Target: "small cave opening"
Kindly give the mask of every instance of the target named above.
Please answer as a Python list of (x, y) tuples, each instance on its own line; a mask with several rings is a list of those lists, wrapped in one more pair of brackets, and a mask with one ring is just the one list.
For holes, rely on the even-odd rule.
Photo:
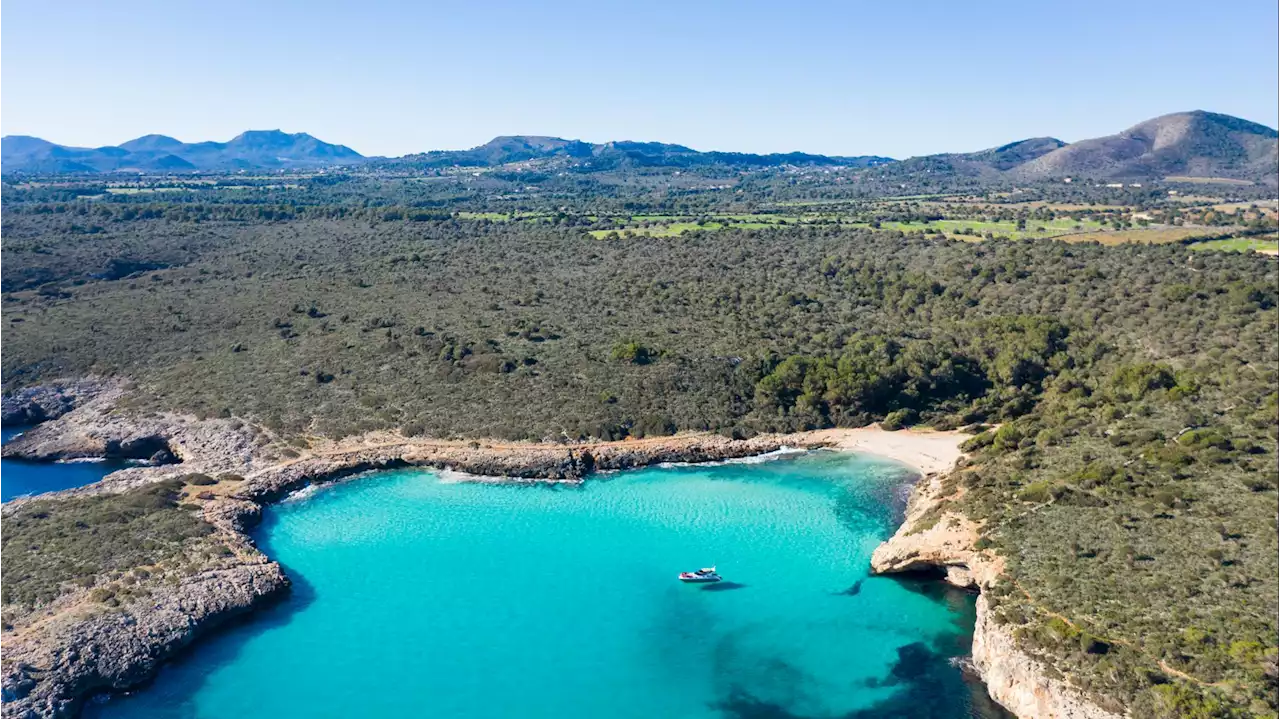
[(173, 450), (167, 438), (155, 435), (119, 440), (110, 440), (105, 444), (104, 454), (107, 458), (145, 460), (155, 465), (174, 464), (181, 463), (181, 460)]

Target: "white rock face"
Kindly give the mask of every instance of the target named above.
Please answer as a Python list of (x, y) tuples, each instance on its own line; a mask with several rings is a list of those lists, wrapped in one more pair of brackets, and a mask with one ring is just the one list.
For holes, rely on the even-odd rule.
[[(957, 511), (947, 507), (955, 498), (947, 496), (939, 476), (931, 475), (922, 479), (913, 490), (905, 521), (893, 536), (875, 550), (871, 561), (873, 572), (886, 573), (942, 569), (949, 583), (982, 591), (999, 581), (1004, 568), (1000, 557), (974, 548), (980, 533), (977, 525)], [(1103, 709), (1064, 681), (1050, 677), (1042, 663), (1019, 648), (1012, 632), (992, 620), (992, 609), (981, 594), (977, 601), (977, 613), (972, 652), (974, 665), (987, 687), (991, 697), (1021, 719), (1126, 719), (1124, 715)]]
[(973, 644), (973, 662), (993, 699), (1022, 719), (1124, 719), (1122, 715), (1105, 710), (1088, 700), (1082, 693), (1063, 682), (1047, 676), (1041, 663), (1018, 649), (1012, 633), (992, 620), (992, 612), (984, 596), (979, 596), (977, 603), (977, 616)]
[[(948, 581), (956, 586), (976, 588), (995, 579), (1003, 568), (998, 558), (974, 549), (979, 534), (977, 525), (962, 514), (947, 509), (950, 499), (945, 496), (940, 475), (930, 475), (920, 480), (913, 489), (905, 520), (892, 538), (878, 546), (871, 559), (872, 570), (878, 573), (895, 573), (936, 569), (945, 570)], [(941, 513), (935, 521), (931, 519)]]

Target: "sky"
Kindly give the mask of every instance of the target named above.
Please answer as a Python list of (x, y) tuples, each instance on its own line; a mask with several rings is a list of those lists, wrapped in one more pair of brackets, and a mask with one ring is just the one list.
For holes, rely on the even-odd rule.
[(596, 142), (623, 140), (675, 142), (701, 150), (907, 156), (978, 150), (1029, 137), (1050, 135), (1069, 141), (1110, 134), (1160, 114), (1199, 108), (1278, 126), (1277, 1), (1125, 0), (1062, 2), (947, 1), (697, 2), (411, 2), (295, 0), (144, 1), (6, 0), (0, 11), (0, 133), (33, 135), (66, 145), (109, 146), (152, 132), (188, 141), (227, 140), (248, 128), (305, 132), (373, 156), (472, 147), (504, 134), (550, 135)]

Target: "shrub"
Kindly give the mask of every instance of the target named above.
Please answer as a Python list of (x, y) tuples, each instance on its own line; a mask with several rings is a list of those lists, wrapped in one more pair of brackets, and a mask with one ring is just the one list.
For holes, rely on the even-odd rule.
[(64, 585), (73, 582), (92, 582), (92, 578), (110, 571), (125, 571), (137, 566), (157, 564), (182, 554), (187, 543), (212, 533), (214, 528), (181, 508), (177, 502), (183, 481), (175, 478), (122, 493), (32, 501), (13, 511), (4, 521), (2, 544), (4, 560), (1, 565), (4, 602), (30, 606), (46, 603), (62, 593)]
[(909, 408), (896, 410), (888, 414), (880, 425), (882, 429), (889, 431), (895, 431), (900, 430), (916, 422), (918, 418), (918, 413), (914, 410)]
[(637, 342), (631, 341), (617, 343), (612, 350), (610, 355), (613, 360), (641, 365), (648, 364), (657, 358), (657, 353)]

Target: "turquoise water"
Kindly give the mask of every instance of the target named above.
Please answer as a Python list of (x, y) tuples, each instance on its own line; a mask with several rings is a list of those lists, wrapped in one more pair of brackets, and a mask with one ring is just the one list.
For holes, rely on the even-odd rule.
[[(824, 452), (763, 463), (645, 469), (595, 478), (580, 486), (461, 484), (422, 470), (389, 471), (332, 486), (269, 510), (257, 541), (295, 579), (295, 592), (284, 602), (198, 645), (141, 691), (90, 706), (90, 717), (313, 717), (416, 716), (486, 718), (637, 717), (963, 717), (996, 715), (948, 658), (966, 653), (973, 619), (971, 597), (941, 590), (941, 584), (866, 576), (871, 551), (892, 529), (906, 468), (882, 461)], [(705, 586), (680, 584), (676, 573), (716, 562), (727, 582)]]
[[(110, 473), (130, 465), (123, 461), (65, 462), (55, 463), (29, 462), (18, 460), (0, 459), (0, 502), (7, 502), (11, 499), (81, 486), (98, 481)], [(0, 431), (0, 443), (5, 444), (29, 427), (7, 427)]]

